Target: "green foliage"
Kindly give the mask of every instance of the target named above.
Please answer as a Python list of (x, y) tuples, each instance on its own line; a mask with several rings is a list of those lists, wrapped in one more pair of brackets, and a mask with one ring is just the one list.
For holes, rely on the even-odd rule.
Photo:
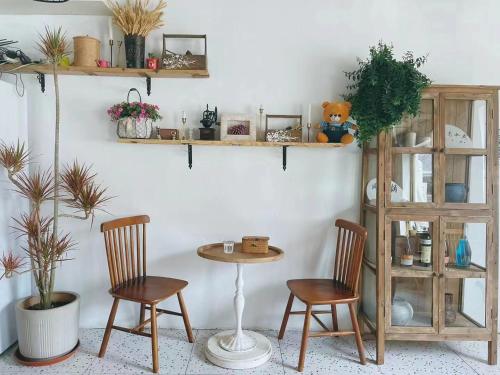
[(366, 60), (358, 60), (359, 68), (352, 72), (346, 72), (346, 77), (353, 82), (347, 88), (353, 91), (343, 96), (352, 104), (351, 116), (356, 120), (359, 127), (358, 141), (360, 145), (378, 135), (381, 131), (389, 129), (398, 124), (405, 114), (416, 116), (419, 110), (422, 90), (430, 85), (431, 80), (418, 70), (426, 61), (426, 56), (415, 58), (410, 51), (405, 53), (401, 61), (395, 60), (393, 52), (393, 46), (379, 42), (378, 46), (370, 47), (370, 57)]

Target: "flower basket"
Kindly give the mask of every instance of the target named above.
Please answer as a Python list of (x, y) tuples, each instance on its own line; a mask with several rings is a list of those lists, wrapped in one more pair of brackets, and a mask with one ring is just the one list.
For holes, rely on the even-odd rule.
[[(117, 134), (119, 138), (143, 139), (151, 137), (153, 126), (153, 122), (160, 120), (161, 118), (158, 111), (159, 107), (156, 105), (147, 104), (142, 102), (142, 98), (138, 90), (134, 88), (129, 90), (127, 97), (127, 101), (115, 105), (108, 109), (108, 113), (113, 121), (117, 121)], [(130, 92), (135, 91), (139, 96), (139, 102), (130, 102)]]

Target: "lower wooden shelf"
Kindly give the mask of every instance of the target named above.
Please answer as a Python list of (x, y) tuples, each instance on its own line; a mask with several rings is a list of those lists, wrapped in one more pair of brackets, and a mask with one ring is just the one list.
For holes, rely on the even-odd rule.
[(175, 145), (192, 145), (215, 146), (232, 146), (255, 147), (286, 147), (290, 146), (295, 147), (318, 148), (335, 148), (344, 147), (345, 145), (341, 143), (317, 143), (295, 142), (276, 142), (254, 141), (232, 141), (210, 140), (170, 140), (148, 139), (119, 139), (118, 143), (141, 144), (152, 144)]

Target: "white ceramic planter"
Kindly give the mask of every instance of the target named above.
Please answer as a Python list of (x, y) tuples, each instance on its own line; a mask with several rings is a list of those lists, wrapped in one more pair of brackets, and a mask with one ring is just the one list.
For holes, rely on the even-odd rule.
[(30, 359), (47, 359), (61, 356), (70, 352), (77, 344), (78, 340), (79, 318), (79, 310), (80, 298), (78, 294), (70, 292), (55, 292), (53, 295), (53, 301), (58, 302), (69, 302), (62, 306), (47, 310), (29, 310), (28, 308), (39, 302), (39, 297), (31, 297), (20, 300), (16, 305), (16, 320), (20, 355)]

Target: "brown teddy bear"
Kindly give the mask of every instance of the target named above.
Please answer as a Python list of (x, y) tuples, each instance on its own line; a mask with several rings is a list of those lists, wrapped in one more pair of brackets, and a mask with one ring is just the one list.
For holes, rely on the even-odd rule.
[(353, 134), (349, 133), (349, 129), (357, 130), (357, 126), (354, 124), (348, 121), (352, 104), (348, 102), (325, 102), (322, 104), (323, 110), (323, 120), (320, 124), (321, 131), (317, 135), (316, 140), (320, 143), (338, 143), (349, 144), (353, 142), (354, 138)]

